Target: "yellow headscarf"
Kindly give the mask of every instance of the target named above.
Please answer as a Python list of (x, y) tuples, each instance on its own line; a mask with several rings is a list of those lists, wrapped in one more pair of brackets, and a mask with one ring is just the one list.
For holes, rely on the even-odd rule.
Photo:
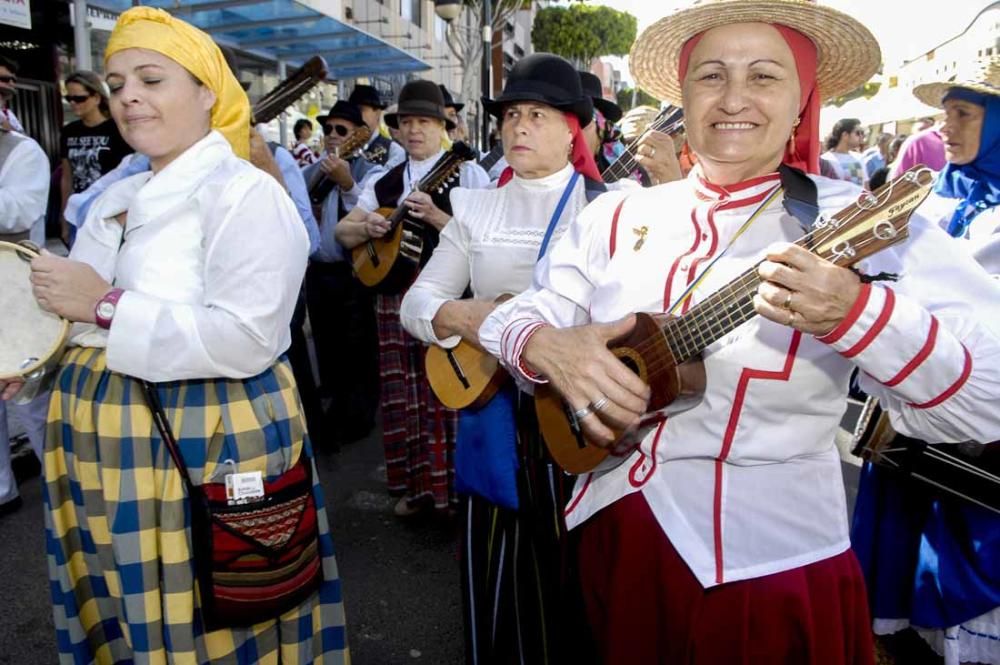
[(217, 100), (211, 110), (211, 127), (221, 133), (230, 143), (236, 155), (249, 160), (249, 135), (251, 111), (248, 97), (228, 66), (220, 49), (207, 34), (160, 9), (141, 6), (132, 8), (121, 14), (111, 34), (105, 53), (105, 63), (116, 52), (130, 48), (141, 48), (155, 51), (177, 62), (215, 93)]

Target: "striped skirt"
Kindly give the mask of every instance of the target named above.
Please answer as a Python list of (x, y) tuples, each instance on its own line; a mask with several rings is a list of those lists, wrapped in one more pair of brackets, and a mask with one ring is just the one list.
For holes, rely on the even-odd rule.
[[(45, 456), (46, 545), (60, 660), (64, 663), (337, 663), (349, 663), (340, 582), (318, 476), (314, 476), (324, 580), (319, 591), (296, 609), (252, 627), (205, 632), (202, 625), (191, 557), (190, 517), (181, 477), (155, 430), (138, 381), (107, 369), (104, 349), (74, 348), (65, 355), (52, 393)], [(257, 376), (242, 380), (193, 380), (159, 384), (164, 407), (193, 480), (220, 482), (235, 467), (241, 472), (260, 470), (270, 479), (290, 468), (302, 454), (311, 454), (295, 383), (289, 364), (283, 360)]]
[(467, 662), (471, 665), (525, 664), (530, 665), (585, 665), (596, 662), (586, 622), (576, 568), (576, 534), (567, 532), (562, 514), (575, 482), (551, 461), (540, 435), (531, 396), (518, 391), (517, 420), (519, 457), (518, 484), (519, 510), (505, 509), (477, 496), (463, 497), (462, 585)]
[(401, 296), (378, 295), (376, 305), (378, 330), (381, 384), (380, 400), (388, 489), (391, 494), (409, 497), (411, 504), (425, 501), (432, 502), (435, 508), (444, 509), (458, 504), (454, 491), (454, 464), (453, 457), (457, 427), (457, 412), (444, 407), (433, 394), (427, 381), (424, 358), (427, 347), (406, 332), (400, 321)]

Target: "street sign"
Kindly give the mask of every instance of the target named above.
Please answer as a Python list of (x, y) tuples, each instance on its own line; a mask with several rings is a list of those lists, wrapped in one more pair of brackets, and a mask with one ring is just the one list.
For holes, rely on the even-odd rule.
[(0, 0), (0, 24), (4, 24), (28, 30), (31, 30), (31, 21), (30, 0)]

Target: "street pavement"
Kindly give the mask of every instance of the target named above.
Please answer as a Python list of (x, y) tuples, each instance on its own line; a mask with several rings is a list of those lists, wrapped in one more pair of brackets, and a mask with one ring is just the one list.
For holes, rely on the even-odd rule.
[[(390, 665), (405, 664), (460, 665), (464, 660), (458, 555), (458, 527), (454, 520), (419, 517), (404, 521), (393, 515), (394, 500), (385, 493), (384, 460), (378, 432), (363, 440), (347, 445), (338, 452), (319, 451), (316, 461), (324, 487), (343, 585), (352, 662), (356, 665)], [(0, 665), (56, 663), (56, 655), (47, 580), (40, 479), (35, 476), (20, 485), (25, 508), (0, 520)], [(856, 496), (858, 468), (854, 463), (843, 463), (850, 510)], [(857, 411), (853, 406), (844, 421), (847, 426)], [(842, 449), (846, 434), (839, 436)]]

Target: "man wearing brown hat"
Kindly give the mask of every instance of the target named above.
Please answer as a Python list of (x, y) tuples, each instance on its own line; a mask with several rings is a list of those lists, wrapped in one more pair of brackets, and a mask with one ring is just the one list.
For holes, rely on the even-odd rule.
[(373, 86), (357, 83), (347, 101), (357, 107), (360, 111), (364, 122), (372, 132), (372, 138), (364, 147), (366, 159), (378, 165), (391, 168), (402, 162), (406, 157), (405, 153), (399, 145), (380, 134), (382, 114), (386, 106), (379, 93)]
[[(430, 391), (423, 363), (424, 345), (404, 331), (400, 319), (401, 295), (378, 295), (376, 299), (382, 388), (380, 397), (389, 492), (400, 497), (395, 513), (402, 517), (430, 507), (445, 510), (458, 505), (451, 479), (454, 475), (452, 458), (457, 424), (455, 412), (444, 408)], [(356, 208), (337, 224), (336, 237), (345, 247), (352, 248), (388, 232), (391, 224), (375, 210), (406, 205), (410, 219), (420, 222), (423, 250), (421, 265), (425, 264), (439, 240), (439, 234), (451, 218), (450, 192), (454, 187), (483, 188), (490, 182), (486, 173), (473, 162), (466, 162), (460, 167), (458, 179), (449, 179), (441, 189), (431, 193), (413, 191), (416, 184), (429, 173), (445, 153), (442, 146), (448, 129), (455, 127), (445, 114), (445, 100), (437, 85), (429, 81), (415, 80), (407, 83), (400, 92), (396, 112), (385, 116), (386, 125), (400, 130), (400, 139), (408, 158), (374, 182), (368, 181)]]

